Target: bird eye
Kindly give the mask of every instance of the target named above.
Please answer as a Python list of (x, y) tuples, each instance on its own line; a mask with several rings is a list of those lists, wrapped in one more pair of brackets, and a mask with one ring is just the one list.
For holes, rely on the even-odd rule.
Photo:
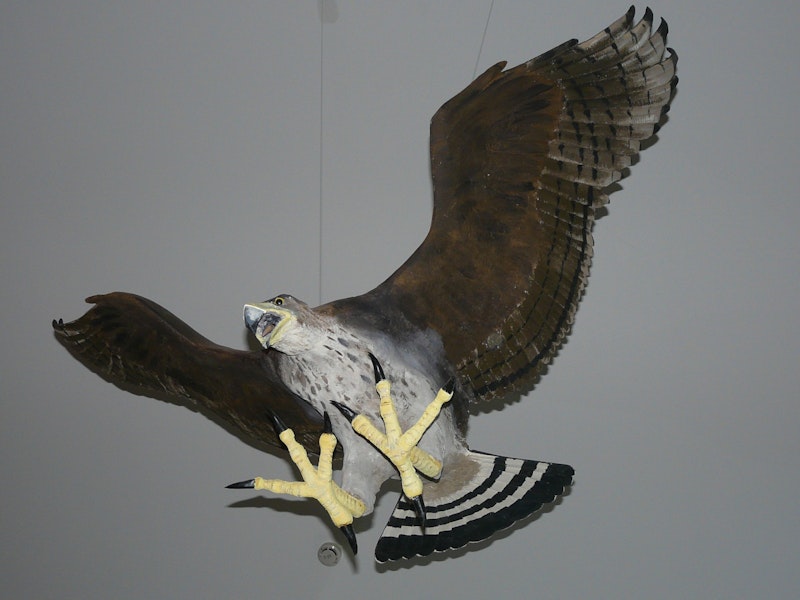
[(274, 304), (278, 306), (282, 306), (284, 303), (284, 299), (281, 297), (276, 297), (273, 301)]

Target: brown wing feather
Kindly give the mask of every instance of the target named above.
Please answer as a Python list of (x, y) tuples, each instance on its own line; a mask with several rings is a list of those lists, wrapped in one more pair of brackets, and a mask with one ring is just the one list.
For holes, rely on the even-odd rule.
[(212, 343), (175, 316), (154, 302), (135, 295), (116, 292), (87, 298), (96, 305), (77, 320), (69, 323), (53, 322), (56, 337), (79, 361), (111, 382), (159, 398), (185, 399), (180, 402), (224, 423), (228, 428), (246, 439), (282, 447), (268, 416), (270, 411), (277, 414), (295, 431), (297, 437), (311, 452), (318, 453), (318, 436), (323, 427), (321, 417), (310, 405), (289, 392), (280, 384), (271, 362), (264, 352), (235, 350)]
[[(552, 357), (569, 329), (587, 279), (592, 253), (592, 229), (595, 209), (608, 201), (602, 189), (617, 180), (639, 150), (640, 141), (651, 136), (667, 108), (675, 87), (675, 54), (665, 55), (666, 23), (653, 32), (650, 9), (637, 24), (633, 22), (633, 10), (585, 43), (570, 41), (522, 65), (505, 71), (503, 62), (489, 69), (436, 113), (431, 124), (431, 156), (434, 187), (434, 211), (431, 229), (424, 242), (400, 269), (371, 293), (349, 301), (349, 307), (369, 308), (386, 315), (399, 310), (414, 326), (439, 332), (448, 358), (477, 397), (489, 398), (526, 386)], [(332, 306), (348, 309), (347, 300)]]

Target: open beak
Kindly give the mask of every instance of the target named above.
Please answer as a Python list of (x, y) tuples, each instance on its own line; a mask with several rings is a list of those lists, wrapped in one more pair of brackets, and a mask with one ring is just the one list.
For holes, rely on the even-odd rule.
[(269, 346), (270, 339), (276, 327), (285, 319), (287, 315), (281, 313), (285, 311), (276, 310), (272, 305), (264, 303), (254, 303), (244, 305), (244, 320), (247, 327), (265, 348)]

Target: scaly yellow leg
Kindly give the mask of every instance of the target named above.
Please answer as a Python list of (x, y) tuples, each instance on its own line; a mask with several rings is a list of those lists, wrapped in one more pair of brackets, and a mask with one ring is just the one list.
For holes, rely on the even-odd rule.
[(451, 399), (453, 394), (453, 385), (452, 381), (439, 391), (415, 424), (403, 433), (399, 421), (391, 396), (391, 383), (385, 378), (382, 367), (375, 357), (370, 355), (375, 370), (376, 388), (380, 398), (380, 414), (384, 423), (385, 433), (380, 431), (366, 415), (357, 415), (347, 407), (336, 402), (332, 403), (349, 418), (355, 431), (369, 441), (394, 464), (400, 474), (403, 491), (407, 498), (413, 502), (423, 527), (425, 520), (422, 499), (423, 483), (416, 471), (430, 477), (440, 476), (442, 463), (416, 445), (438, 415), (443, 405)]
[(293, 482), (258, 477), (229, 485), (228, 488), (244, 488), (270, 491), (276, 493), (317, 499), (328, 513), (334, 524), (342, 530), (351, 546), (353, 553), (357, 553), (357, 546), (352, 524), (354, 518), (362, 516), (367, 508), (362, 501), (341, 489), (332, 479), (332, 457), (337, 442), (336, 438), (330, 431), (330, 421), (327, 414), (324, 414), (326, 432), (320, 436), (320, 456), (317, 468), (313, 467), (303, 446), (296, 441), (293, 431), (285, 426), (277, 416), (273, 417), (279, 437), (289, 451), (290, 457), (299, 470), (303, 481)]

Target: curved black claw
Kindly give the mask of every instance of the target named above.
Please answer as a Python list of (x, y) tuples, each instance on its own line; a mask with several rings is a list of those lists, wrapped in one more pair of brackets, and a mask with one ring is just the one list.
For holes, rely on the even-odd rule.
[(356, 555), (358, 550), (356, 536), (352, 524), (341, 526), (340, 529), (344, 535), (347, 540), (354, 555)]
[(455, 382), (454, 378), (450, 378), (443, 388), (444, 391), (449, 394), (452, 394), (454, 390), (455, 384)]
[(278, 435), (289, 428), (278, 415), (270, 411), (269, 410), (268, 415), (272, 423), (277, 435)]
[(324, 425), (323, 432), (329, 434), (333, 433), (331, 421), (329, 415), (327, 411), (325, 411), (323, 415)]
[(253, 479), (237, 482), (226, 486), (227, 489), (253, 489), (255, 484), (255, 480)]
[(380, 381), (385, 379), (385, 375), (382, 366), (376, 357), (371, 353), (368, 354), (372, 362), (374, 371), (374, 375), (376, 384)]
[(421, 494), (417, 496), (409, 499), (412, 503), (419, 522), (422, 529), (425, 529), (426, 524), (425, 507)]
[(331, 404), (337, 408), (348, 420), (348, 421), (352, 422), (357, 415), (357, 414), (345, 405), (335, 401), (331, 401)]

